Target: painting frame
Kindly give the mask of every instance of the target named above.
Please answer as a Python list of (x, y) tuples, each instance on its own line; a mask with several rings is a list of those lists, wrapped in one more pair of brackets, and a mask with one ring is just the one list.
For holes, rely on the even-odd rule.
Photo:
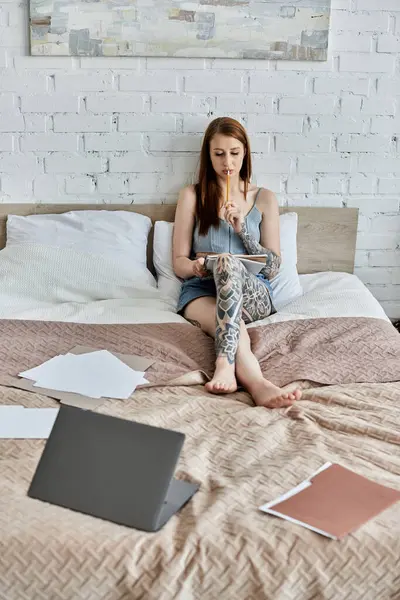
[(100, 57), (146, 56), (192, 58), (214, 58), (325, 61), (328, 53), (331, 0), (239, 0), (200, 0), (196, 2), (153, 0), (30, 0), (30, 52), (32, 56), (71, 56)]

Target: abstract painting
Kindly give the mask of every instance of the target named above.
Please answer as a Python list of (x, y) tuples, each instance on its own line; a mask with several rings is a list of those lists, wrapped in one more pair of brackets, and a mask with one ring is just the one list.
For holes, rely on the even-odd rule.
[(87, 57), (142, 56), (230, 58), (305, 60), (326, 60), (327, 56), (331, 0), (202, 0), (198, 1), (136, 0), (30, 0), (31, 55), (83, 56)]

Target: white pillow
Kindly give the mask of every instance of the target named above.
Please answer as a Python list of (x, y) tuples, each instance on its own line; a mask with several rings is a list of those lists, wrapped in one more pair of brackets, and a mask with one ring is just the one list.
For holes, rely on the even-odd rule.
[(298, 215), (294, 212), (289, 213), (284, 213), (280, 215), (280, 242), (282, 262), (278, 274), (270, 281), (273, 292), (273, 303), (277, 311), (284, 307), (295, 299), (303, 295), (303, 290), (300, 281), (297, 269), (297, 237)]
[[(98, 272), (100, 259), (106, 261), (110, 273), (110, 265), (116, 265), (116, 271), (123, 273), (123, 284), (126, 288), (126, 281), (130, 278), (133, 284), (137, 282), (156, 287), (156, 280), (147, 268), (147, 245), (148, 235), (152, 225), (151, 219), (146, 216), (128, 211), (88, 210), (66, 212), (65, 213), (23, 216), (9, 215), (7, 221), (7, 234), (6, 249), (24, 246), (39, 246), (47, 249), (49, 253), (56, 250), (66, 255), (73, 254), (75, 262), (80, 255), (87, 269), (93, 264), (93, 270)], [(107, 279), (103, 279), (104, 293), (107, 294)], [(117, 284), (118, 275), (115, 275), (110, 286)], [(110, 289), (111, 297), (115, 296)], [(82, 278), (80, 283), (84, 285)]]
[(156, 221), (154, 227), (153, 252), (153, 262), (157, 277), (157, 284), (163, 298), (168, 298), (173, 306), (176, 308), (178, 303), (182, 282), (174, 273), (172, 261), (172, 250), (173, 232), (174, 224), (170, 222), (160, 221)]
[[(297, 270), (297, 213), (285, 213), (280, 215), (280, 234), (282, 262), (279, 273), (270, 281), (273, 292), (273, 300), (274, 306), (278, 310), (303, 294)], [(182, 281), (174, 274), (172, 263), (172, 249), (173, 223), (158, 220), (155, 224), (153, 248), (153, 260), (158, 280), (158, 286), (163, 297), (167, 297), (177, 307)]]

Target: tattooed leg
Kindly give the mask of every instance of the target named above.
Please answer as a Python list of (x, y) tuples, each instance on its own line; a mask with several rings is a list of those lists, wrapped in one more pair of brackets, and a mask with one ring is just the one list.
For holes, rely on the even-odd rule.
[(215, 332), (216, 366), (214, 375), (211, 381), (206, 384), (206, 389), (213, 393), (227, 393), (235, 391), (237, 387), (235, 372), (235, 361), (240, 335), (240, 327), (243, 302), (242, 281), (242, 273), (236, 268), (238, 260), (227, 254), (219, 256), (213, 265), (213, 272), (217, 290), (216, 309), (216, 328)]
[(234, 364), (240, 335), (240, 324), (242, 317), (246, 323), (267, 317), (272, 311), (272, 302), (267, 287), (244, 267), (242, 263), (232, 255), (221, 255), (215, 263), (214, 270), (214, 276), (217, 292), (216, 335), (216, 356), (225, 356), (230, 364)]
[(290, 406), (301, 397), (301, 391), (285, 392), (263, 377), (259, 364), (251, 349), (250, 340), (244, 324), (270, 316), (273, 308), (268, 289), (263, 283), (246, 269), (241, 262), (234, 257), (227, 255), (221, 255), (215, 264), (214, 274), (217, 290), (216, 319), (216, 370), (213, 378), (206, 386), (209, 391), (216, 393), (222, 393), (235, 390), (234, 381), (235, 373), (242, 384), (250, 393), (256, 405), (273, 408)]
[[(296, 401), (300, 399), (302, 394), (300, 389), (296, 389), (290, 392), (286, 392), (263, 377), (261, 370), (255, 369), (243, 368), (246, 358), (242, 357), (239, 350), (237, 357), (237, 375), (242, 384), (244, 385), (251, 395), (256, 405), (272, 408), (278, 408), (291, 406)], [(265, 318), (271, 314), (273, 310), (271, 299), (267, 287), (258, 279), (252, 274), (247, 271), (241, 264), (245, 272), (243, 274), (243, 319), (245, 323), (248, 323)]]
[(213, 266), (213, 272), (217, 290), (215, 343), (217, 359), (214, 377), (206, 386), (208, 390), (217, 393), (226, 393), (236, 389), (235, 368), (236, 357), (240, 339), (243, 311), (244, 295), (246, 295), (246, 307), (247, 322), (256, 318), (262, 318), (271, 312), (272, 306), (266, 286), (253, 276), (253, 280), (247, 282), (248, 272), (239, 260), (233, 256), (224, 254), (220, 256)]
[(280, 408), (289, 407), (302, 396), (299, 390), (295, 392), (288, 392), (277, 387), (271, 382), (264, 378), (260, 365), (252, 350), (250, 337), (244, 321), (242, 319), (242, 326), (238, 349), (236, 357), (236, 376), (238, 380), (249, 393), (257, 406), (261, 406), (269, 408)]
[(263, 319), (271, 315), (275, 310), (273, 306), (269, 291), (266, 285), (244, 267), (242, 263), (240, 263), (243, 270), (243, 306), (242, 313), (243, 319), (246, 324)]
[(230, 255), (222, 255), (215, 261), (214, 276), (217, 292), (216, 335), (216, 352), (217, 356), (225, 356), (230, 364), (234, 364), (240, 333), (240, 321), (242, 316), (243, 300), (243, 272), (241, 268), (243, 265), (236, 259)]

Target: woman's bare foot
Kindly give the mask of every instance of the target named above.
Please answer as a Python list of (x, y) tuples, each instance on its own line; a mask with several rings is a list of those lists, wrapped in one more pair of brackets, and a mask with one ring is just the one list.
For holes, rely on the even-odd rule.
[(219, 357), (216, 361), (216, 368), (212, 380), (204, 385), (208, 392), (216, 394), (222, 394), (234, 392), (237, 390), (237, 384), (235, 374), (235, 364), (231, 365), (225, 357)]
[(286, 392), (265, 379), (264, 379), (251, 386), (248, 390), (252, 397), (256, 405), (271, 408), (283, 408), (292, 406), (295, 402), (301, 398), (302, 393), (300, 389), (297, 389), (292, 392)]

